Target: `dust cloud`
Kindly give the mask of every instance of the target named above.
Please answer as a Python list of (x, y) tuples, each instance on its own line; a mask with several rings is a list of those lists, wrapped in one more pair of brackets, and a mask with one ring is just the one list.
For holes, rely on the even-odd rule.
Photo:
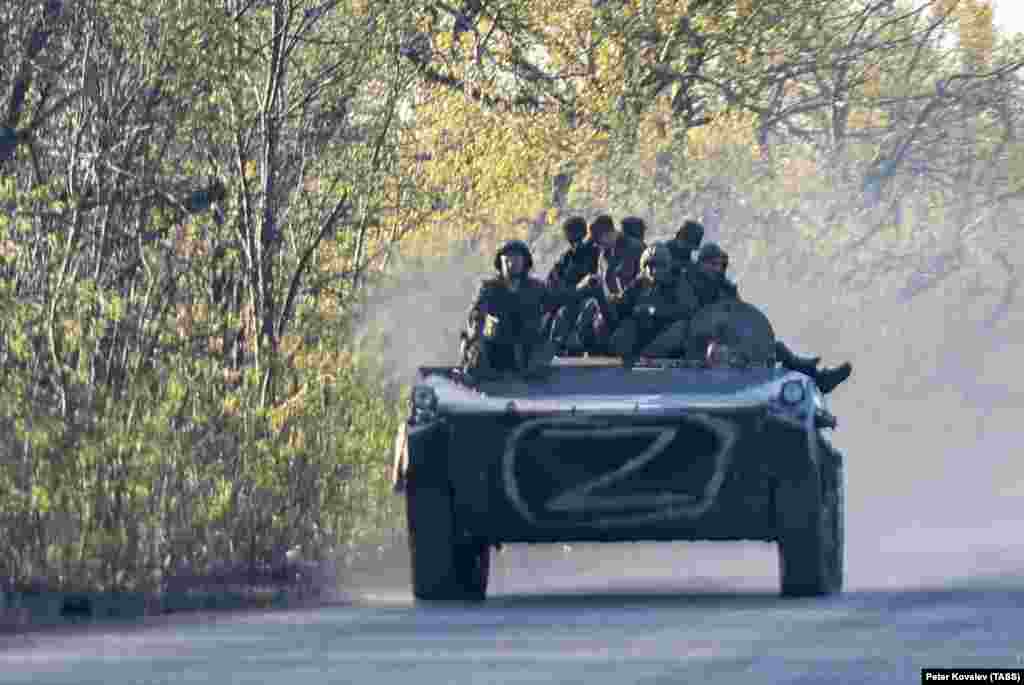
[[(780, 337), (801, 353), (821, 355), (826, 366), (851, 360), (854, 376), (828, 398), (840, 423), (833, 440), (846, 456), (846, 589), (935, 587), (959, 583), (986, 583), (1010, 576), (1024, 578), (1024, 423), (1024, 377), (1021, 373), (1021, 354), (1024, 350), (1024, 308), (1015, 300), (996, 324), (989, 320), (1001, 297), (998, 275), (993, 273), (990, 292), (979, 294), (965, 274), (909, 300), (887, 284), (853, 290), (824, 263), (790, 280), (780, 265), (745, 258), (743, 239), (731, 236), (728, 215), (721, 227), (709, 229), (706, 239), (719, 242), (734, 255), (730, 268), (744, 298), (764, 308)], [(662, 544), (509, 546), (494, 559), (491, 587), (495, 593), (574, 590), (667, 583), (679, 587), (772, 589), (778, 586), (775, 545), (759, 543), (682, 543)], [(489, 259), (450, 259), (409, 271), (403, 278), (375, 294), (363, 329), (387, 335), (386, 355), (392, 380), (408, 383), (419, 364), (455, 363), (460, 327), (481, 278), (488, 275)], [(539, 275), (543, 275), (561, 247), (556, 226), (534, 243)], [(404, 551), (398, 550), (380, 564), (389, 568), (387, 585), (408, 589), (408, 569)], [(670, 237), (686, 213), (670, 226), (651, 226), (647, 241)], [(1016, 264), (1022, 263), (1024, 244), (1014, 246)], [(631, 212), (614, 211), (617, 219)]]

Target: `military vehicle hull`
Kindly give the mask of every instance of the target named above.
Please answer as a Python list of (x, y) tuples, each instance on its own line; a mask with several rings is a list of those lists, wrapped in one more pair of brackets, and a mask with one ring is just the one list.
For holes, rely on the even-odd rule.
[(597, 542), (698, 540), (759, 540), (779, 543), (783, 595), (822, 595), (840, 591), (843, 572), (842, 454), (832, 446), (827, 432), (836, 425), (821, 394), (803, 374), (769, 367), (706, 369), (693, 364), (658, 362), (627, 369), (610, 360), (558, 360), (543, 379), (497, 378), (471, 387), (462, 383), (457, 370), (443, 367), (422, 367), (414, 390), (409, 419), (400, 428), (395, 444), (394, 486), (407, 496), (414, 593), (420, 599), (484, 599), (491, 546), (503, 543)]

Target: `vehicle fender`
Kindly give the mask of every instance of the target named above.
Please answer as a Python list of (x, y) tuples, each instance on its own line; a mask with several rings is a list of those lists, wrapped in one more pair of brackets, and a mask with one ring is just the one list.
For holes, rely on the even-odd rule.
[(446, 422), (441, 419), (427, 423), (418, 424), (407, 421), (402, 423), (396, 436), (393, 457), (392, 480), (393, 489), (397, 493), (402, 492), (414, 482), (422, 484), (448, 484), (448, 469), (447, 450), (450, 432)]

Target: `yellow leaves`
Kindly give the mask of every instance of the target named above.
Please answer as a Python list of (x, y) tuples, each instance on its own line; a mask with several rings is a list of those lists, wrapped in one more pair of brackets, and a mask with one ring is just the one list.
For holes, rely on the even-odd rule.
[(986, 66), (990, 63), (995, 40), (995, 34), (993, 22), (993, 11), (989, 0), (961, 0), (957, 14), (960, 26), (960, 44), (975, 68), (980, 68)]
[(886, 126), (889, 118), (887, 112), (881, 110), (862, 108), (854, 108), (849, 114), (847, 120), (847, 126), (850, 131), (858, 131), (881, 128)]
[(453, 33), (449, 31), (435, 33), (434, 39), (436, 48), (441, 51), (449, 51), (453, 45)]
[(808, 188), (809, 183), (813, 183), (819, 176), (817, 166), (812, 159), (804, 157), (786, 157), (781, 163), (780, 183), (784, 192), (795, 195)]
[(970, 67), (983, 68), (989, 65), (995, 41), (995, 32), (993, 20), (993, 10), (991, 0), (935, 0), (932, 10), (934, 18), (955, 22), (957, 29), (960, 46), (964, 53)]
[(953, 15), (957, 10), (960, 4), (961, 0), (934, 0), (931, 9), (934, 18), (939, 19)]
[(302, 337), (294, 334), (287, 334), (281, 339), (280, 344), (281, 352), (287, 357), (297, 354), (303, 345), (303, 341)]
[(247, 180), (254, 180), (258, 175), (258, 163), (254, 160), (249, 160), (244, 163), (243, 174)]
[(880, 97), (882, 88), (882, 73), (881, 66), (877, 64), (870, 64), (865, 69), (863, 80), (862, 92), (866, 97), (874, 99)]
[(672, 32), (683, 16), (689, 12), (689, 0), (662, 0), (654, 5), (655, 22), (659, 31), (663, 33), (668, 33)]
[(181, 224), (176, 227), (173, 247), (176, 255), (183, 259), (190, 259), (198, 255), (205, 253), (207, 247), (199, 237), (196, 228), (192, 223)]
[(687, 131), (688, 157), (697, 160), (713, 160), (727, 155), (750, 161), (757, 159), (758, 153), (756, 142), (756, 126), (753, 114), (741, 113), (727, 113), (719, 116), (707, 125)]
[(642, 165), (647, 173), (653, 173), (655, 163), (658, 153), (666, 149), (672, 142), (671, 134), (673, 115), (670, 99), (666, 97), (661, 97), (647, 110), (642, 114), (638, 128), (639, 150)]
[(508, 235), (514, 225), (546, 209), (547, 188), (543, 181), (578, 147), (555, 112), (526, 115), (513, 115), (496, 108), (489, 108), (458, 94), (439, 91), (417, 108), (417, 134), (409, 137), (409, 152), (403, 160), (403, 168), (422, 183), (436, 198), (432, 221), (417, 223), (420, 227), (405, 248), (415, 254), (438, 250), (443, 255), (451, 245), (463, 240), (497, 234)]
[(0, 259), (7, 260), (13, 260), (17, 255), (17, 244), (13, 241), (9, 239), (2, 239), (0, 242)]
[(183, 339), (190, 339), (198, 326), (202, 326), (207, 323), (209, 314), (208, 305), (204, 302), (200, 302), (195, 304), (187, 303), (178, 303), (176, 306), (176, 331), (179, 337)]
[(66, 318), (61, 323), (61, 328), (66, 339), (70, 341), (75, 341), (79, 340), (82, 334), (82, 328), (81, 321), (75, 318)]

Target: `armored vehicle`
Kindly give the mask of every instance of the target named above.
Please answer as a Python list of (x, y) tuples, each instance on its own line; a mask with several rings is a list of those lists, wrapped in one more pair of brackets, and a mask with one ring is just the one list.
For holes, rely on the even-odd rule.
[(701, 360), (689, 352), (680, 359), (640, 359), (628, 366), (613, 358), (556, 359), (542, 378), (506, 376), (468, 382), (455, 367), (421, 367), (412, 392), (408, 419), (400, 426), (395, 445), (393, 476), (395, 491), (406, 497), (413, 593), (420, 600), (483, 600), (486, 595), (491, 549), (502, 543), (539, 543), (704, 540), (752, 540), (777, 542), (783, 596), (816, 596), (840, 592), (843, 580), (843, 474), (841, 454), (829, 441), (836, 422), (821, 392), (808, 376), (775, 366), (774, 334), (766, 317), (749, 303), (725, 302), (700, 311), (691, 324), (689, 350), (712, 350)]

